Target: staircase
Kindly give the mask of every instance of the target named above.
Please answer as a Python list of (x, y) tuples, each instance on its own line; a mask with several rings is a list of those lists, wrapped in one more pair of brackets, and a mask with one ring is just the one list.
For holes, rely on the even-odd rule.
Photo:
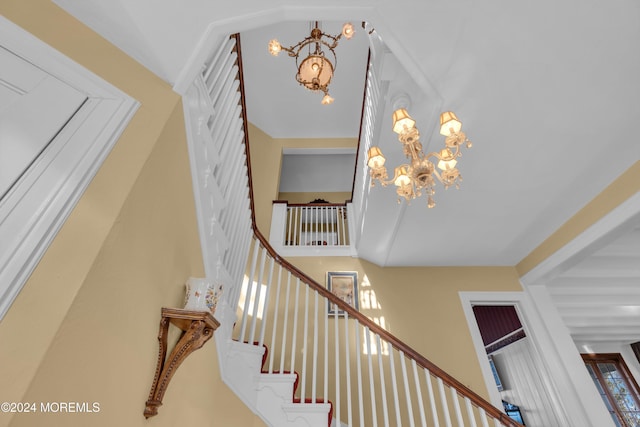
[(207, 278), (225, 284), (225, 292), (215, 315), (221, 325), (215, 333), (221, 373), (224, 381), (266, 425), (275, 427), (296, 426), (318, 427), (331, 426), (472, 426), (521, 426), (391, 334), (281, 258), (255, 226), (251, 186), (251, 176), (242, 85), (240, 46), (236, 36), (223, 41), (203, 65), (202, 70), (184, 96), (183, 103), (203, 255)]

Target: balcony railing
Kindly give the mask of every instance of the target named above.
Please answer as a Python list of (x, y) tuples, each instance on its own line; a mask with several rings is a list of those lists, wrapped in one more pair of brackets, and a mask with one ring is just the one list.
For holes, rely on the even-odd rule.
[(286, 201), (274, 201), (270, 237), (270, 245), (283, 256), (354, 256), (355, 252), (352, 246), (353, 239), (351, 233), (352, 227), (349, 226), (351, 205), (347, 203), (340, 204), (324, 203), (290, 204)]

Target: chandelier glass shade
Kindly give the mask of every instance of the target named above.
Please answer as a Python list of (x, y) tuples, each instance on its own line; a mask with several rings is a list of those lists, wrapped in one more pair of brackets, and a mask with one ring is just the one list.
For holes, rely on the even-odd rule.
[[(436, 180), (443, 184), (445, 190), (451, 186), (459, 187), (462, 178), (457, 167), (458, 159), (461, 155), (460, 146), (464, 144), (468, 149), (472, 146), (471, 142), (461, 130), (463, 125), (453, 112), (448, 111), (441, 114), (440, 119), (440, 132), (445, 138), (445, 147), (439, 151), (424, 154), (422, 146), (419, 140), (419, 131), (415, 126), (415, 122), (404, 108), (395, 110), (392, 116), (393, 124), (393, 131), (398, 134), (398, 138), (403, 147), (404, 154), (409, 159), (409, 163), (401, 165), (395, 168), (393, 178), (389, 180), (385, 164), (385, 159), (379, 147), (372, 146), (368, 151), (368, 159), (367, 164), (370, 168), (371, 186), (377, 181), (384, 186), (393, 183), (396, 187), (399, 204), (402, 197), (408, 202), (424, 193), (427, 197), (427, 206), (432, 209), (435, 205), (434, 199)], [(433, 163), (437, 161), (437, 168)]]
[(283, 47), (275, 38), (268, 43), (268, 50), (273, 56), (277, 56), (283, 50), (287, 52), (289, 56), (295, 58), (297, 70), (296, 81), (301, 85), (309, 90), (316, 92), (322, 92), (324, 96), (321, 103), (325, 105), (330, 104), (335, 100), (329, 94), (329, 88), (337, 63), (335, 51), (339, 41), (343, 37), (349, 40), (355, 33), (351, 23), (344, 24), (340, 34), (333, 36), (322, 32), (316, 21), (309, 36), (291, 47)]

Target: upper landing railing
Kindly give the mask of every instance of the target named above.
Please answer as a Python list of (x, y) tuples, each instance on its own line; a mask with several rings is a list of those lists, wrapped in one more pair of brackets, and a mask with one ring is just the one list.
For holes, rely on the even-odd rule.
[(281, 256), (355, 256), (355, 251), (351, 243), (353, 241), (351, 221), (352, 215), (351, 204), (345, 203), (341, 204), (325, 203), (290, 204), (286, 201), (274, 201), (270, 237), (269, 243)]

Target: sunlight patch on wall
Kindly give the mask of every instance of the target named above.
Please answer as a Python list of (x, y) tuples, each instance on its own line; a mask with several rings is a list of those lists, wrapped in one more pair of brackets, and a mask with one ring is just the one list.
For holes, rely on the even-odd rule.
[(247, 294), (249, 286), (249, 278), (245, 274), (243, 281), (242, 287), (238, 303), (239, 310), (247, 312), (251, 316), (253, 316), (256, 302), (258, 304), (256, 316), (258, 319), (262, 319), (264, 310), (264, 303), (266, 299), (266, 293), (267, 289), (266, 285), (261, 285), (253, 281), (251, 287), (251, 294), (248, 303), (248, 307), (245, 306), (247, 299)]
[[(382, 307), (377, 299), (375, 291), (371, 288), (371, 284), (368, 277), (365, 275), (362, 280), (361, 284), (360, 299), (360, 305), (361, 311), (377, 325), (388, 331), (388, 329), (385, 318), (382, 314)], [(363, 333), (362, 340), (363, 355), (376, 355), (380, 352), (381, 355), (389, 355), (389, 345), (386, 341), (380, 340), (379, 345), (376, 336), (372, 331), (368, 335)]]

